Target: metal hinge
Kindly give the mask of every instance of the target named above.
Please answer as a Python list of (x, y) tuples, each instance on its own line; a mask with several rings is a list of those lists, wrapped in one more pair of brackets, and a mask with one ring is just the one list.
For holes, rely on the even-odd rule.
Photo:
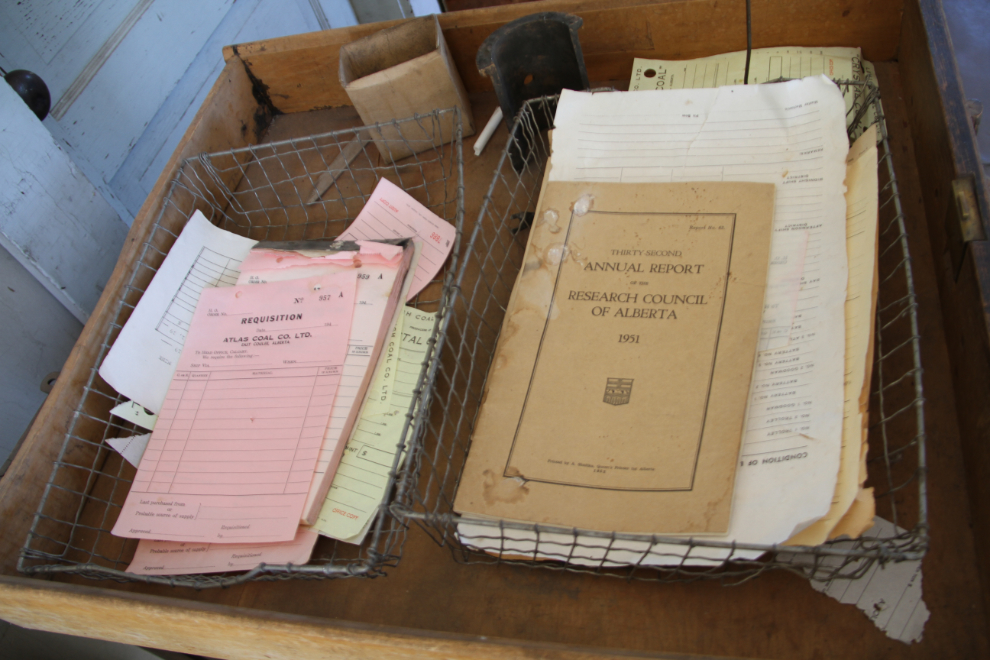
[(949, 234), (949, 248), (955, 275), (958, 279), (967, 244), (972, 241), (986, 240), (976, 188), (975, 176), (971, 173), (952, 181), (952, 199), (949, 206), (947, 222), (947, 230)]

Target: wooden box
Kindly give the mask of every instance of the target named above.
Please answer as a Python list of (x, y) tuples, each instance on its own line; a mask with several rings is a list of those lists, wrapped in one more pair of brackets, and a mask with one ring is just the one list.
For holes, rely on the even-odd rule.
[[(88, 581), (80, 577), (25, 578), (16, 572), (17, 559), (110, 316), (181, 160), (192, 155), (361, 124), (336, 76), (340, 47), (389, 25), (367, 25), (228, 47), (223, 71), (135, 221), (111, 280), (22, 448), (0, 486), (0, 617), (18, 625), (224, 658), (539, 657), (543, 658), (731, 656), (778, 658), (984, 657), (990, 654), (987, 617), (990, 569), (990, 340), (987, 315), (990, 257), (984, 224), (989, 216), (985, 185), (939, 0), (765, 0), (753, 3), (753, 47), (801, 45), (862, 47), (864, 57), (876, 64), (910, 240), (922, 342), (928, 440), (928, 501), (932, 543), (924, 562), (924, 598), (932, 613), (922, 642), (909, 646), (888, 639), (858, 610), (817, 593), (800, 576), (774, 571), (731, 589), (715, 583), (651, 584), (506, 566), (463, 566), (417, 528), (410, 529), (401, 564), (383, 579), (251, 583), (220, 591)], [(746, 47), (744, 0), (552, 0), (446, 14), (439, 18), (452, 57), (470, 95), (475, 121), (485, 122), (498, 103), (488, 81), (474, 69), (475, 53), (486, 37), (506, 22), (533, 11), (575, 12), (585, 22), (580, 34), (591, 84), (625, 85), (635, 56), (666, 59), (701, 57)], [(491, 145), (481, 157), (465, 156), (466, 233), (470, 231), (500, 153)], [(491, 144), (505, 141), (502, 126)]]
[[(366, 126), (395, 119), (429, 114), (436, 108), (459, 107), (463, 118), (463, 137), (474, 135), (474, 125), (466, 90), (453, 63), (439, 23), (434, 16), (401, 22), (395, 26), (343, 46), (340, 52), (339, 81)], [(405, 148), (400, 144), (385, 145), (384, 139), (376, 139), (379, 150), (385, 159), (399, 160), (433, 146), (429, 143), (411, 144)], [(382, 134), (398, 143), (389, 127), (385, 127)], [(444, 126), (442, 133), (449, 136), (453, 133), (449, 126)]]

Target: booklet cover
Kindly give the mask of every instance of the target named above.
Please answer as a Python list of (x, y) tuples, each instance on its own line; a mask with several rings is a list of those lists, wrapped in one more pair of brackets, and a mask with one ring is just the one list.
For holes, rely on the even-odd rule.
[(546, 185), (535, 217), (523, 266), (513, 291), (454, 509), (462, 513), (592, 529), (642, 533), (724, 533), (728, 527), (733, 485), (762, 315), (773, 220), (774, 186), (770, 184), (724, 183), (628, 184), (551, 182)]

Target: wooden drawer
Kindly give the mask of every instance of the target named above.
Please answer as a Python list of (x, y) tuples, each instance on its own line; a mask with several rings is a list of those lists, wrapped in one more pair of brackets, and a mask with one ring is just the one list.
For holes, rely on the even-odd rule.
[[(923, 642), (909, 647), (888, 639), (859, 611), (813, 591), (803, 579), (787, 573), (770, 573), (731, 589), (715, 583), (651, 584), (504, 566), (462, 566), (416, 528), (410, 531), (401, 564), (384, 579), (253, 583), (224, 590), (201, 591), (70, 578), (30, 579), (17, 575), (16, 560), (112, 312), (181, 159), (192, 155), (359, 124), (337, 79), (339, 46), (383, 27), (366, 25), (226, 48), (227, 64), (134, 223), (112, 279), (0, 489), (0, 617), (24, 626), (224, 658), (429, 657), (680, 657), (684, 654), (781, 658), (972, 657), (990, 654), (984, 585), (990, 575), (990, 345), (984, 288), (990, 285), (990, 248), (983, 239), (969, 243), (957, 274), (952, 257), (960, 233), (953, 226), (952, 181), (973, 173), (983, 219), (988, 217), (986, 192), (939, 1), (931, 0), (761, 0), (753, 3), (754, 47), (801, 45), (862, 47), (864, 57), (876, 63), (909, 232), (919, 304), (928, 432), (928, 490), (932, 545), (924, 563), (925, 600), (932, 612)], [(742, 0), (555, 0), (442, 15), (440, 23), (473, 102), (476, 124), (483, 124), (497, 105), (489, 83), (477, 73), (473, 59), (483, 39), (502, 24), (527, 13), (551, 9), (582, 15), (581, 41), (592, 82), (624, 86), (635, 56), (671, 59), (703, 56), (745, 48), (745, 6)], [(506, 134), (503, 126), (481, 158), (465, 148), (466, 226), (475, 220)]]

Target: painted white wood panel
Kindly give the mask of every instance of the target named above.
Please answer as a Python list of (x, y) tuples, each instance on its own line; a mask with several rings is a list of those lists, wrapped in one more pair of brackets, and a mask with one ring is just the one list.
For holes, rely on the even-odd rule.
[(348, 27), (359, 24), (352, 6), (347, 0), (320, 0), (320, 3), (332, 29), (343, 27)]
[(46, 119), (52, 134), (69, 146), (74, 159), (85, 171), (86, 167), (75, 154), (83, 155), (96, 172), (86, 172), (91, 179), (104, 182), (110, 181), (159, 109), (229, 9), (233, 0), (202, 0), (192, 3), (182, 0), (156, 0), (130, 31), (61, 120)]
[[(66, 2), (57, 0), (36, 3), (36, 7), (47, 9), (50, 20), (44, 24), (56, 23), (53, 29), (34, 33), (20, 24), (15, 2), (8, 0), (0, 2), (0, 64), (5, 70), (28, 69), (40, 75), (49, 87), (54, 105), (139, 0), (99, 0), (91, 5), (92, 11), (80, 22), (56, 21), (65, 11)], [(60, 49), (49, 58), (51, 46), (61, 44)]]
[[(43, 378), (49, 373), (61, 369), (82, 329), (82, 323), (75, 318), (19, 264), (8, 251), (0, 247), (0, 375), (0, 444), (0, 464), (2, 464), (30, 422), (45, 398), (39, 387)], [(15, 655), (7, 656), (0, 649), (0, 657), (24, 657)]]
[(93, 309), (114, 266), (124, 241), (127, 229), (118, 216), (55, 141), (42, 124), (9, 85), (0, 83), (0, 243), (57, 299), (80, 321), (85, 321)]
[(248, 22), (261, 0), (237, 0), (187, 69), (185, 74), (159, 109), (135, 145), (109, 183), (109, 187), (126, 208), (130, 217), (124, 219), (129, 223), (139, 210), (164, 167), (223, 68), (222, 46), (234, 42), (234, 38)]
[(415, 16), (419, 17), (422, 16), (437, 14), (442, 13), (437, 0), (410, 0), (411, 7)]
[(95, 11), (100, 0), (77, 0), (71, 3), (60, 2), (56, 0), (19, 0), (6, 5), (7, 12), (20, 33), (31, 42), (34, 48), (46, 63), (50, 63), (55, 56), (82, 25)]
[[(318, 30), (318, 22), (307, 0), (238, 0), (207, 42), (173, 92), (162, 106), (110, 183), (110, 187), (132, 216), (138, 211), (223, 68), (222, 47), (228, 44), (247, 42)], [(354, 14), (346, 0), (321, 0), (321, 6), (332, 28), (356, 25)]]

